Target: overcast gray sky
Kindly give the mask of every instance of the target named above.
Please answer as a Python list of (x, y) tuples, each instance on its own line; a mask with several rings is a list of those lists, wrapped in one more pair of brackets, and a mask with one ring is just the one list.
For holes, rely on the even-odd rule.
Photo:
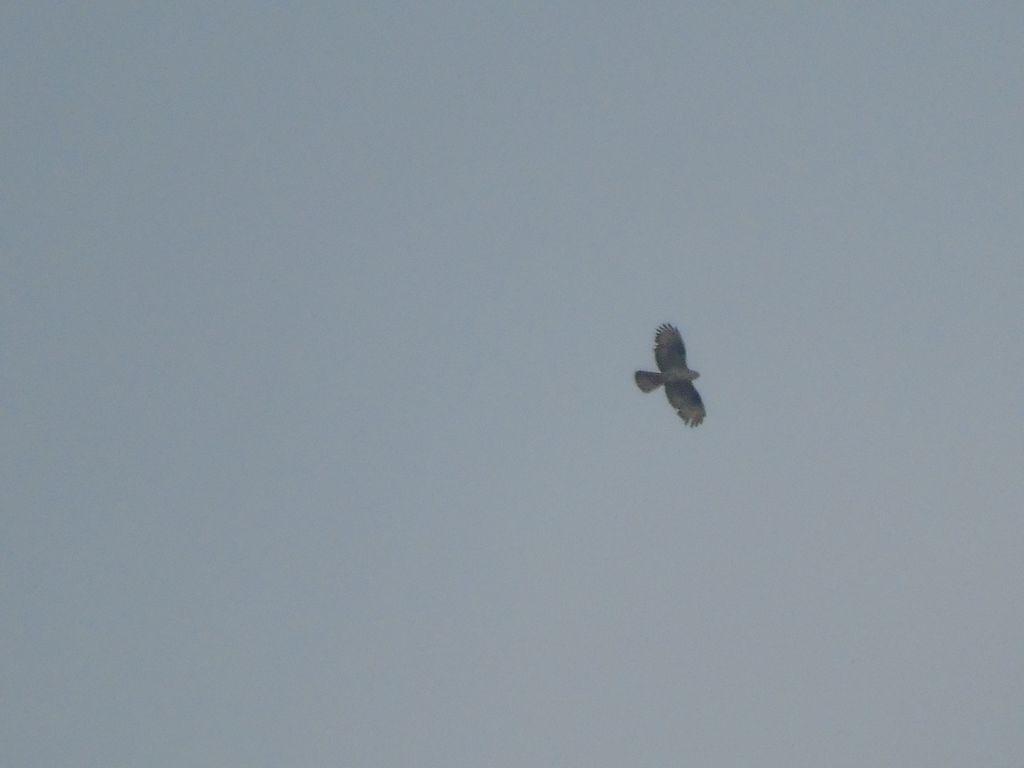
[[(0, 501), (0, 764), (13, 766), (649, 767), (1019, 766), (1024, 764), (1024, 10), (1020, 3), (595, 3), (11, 3), (0, 13), (2, 426)], [(652, 364), (653, 331), (664, 321), (681, 327), (709, 414), (699, 429), (686, 429), (660, 394), (641, 395), (631, 373)]]

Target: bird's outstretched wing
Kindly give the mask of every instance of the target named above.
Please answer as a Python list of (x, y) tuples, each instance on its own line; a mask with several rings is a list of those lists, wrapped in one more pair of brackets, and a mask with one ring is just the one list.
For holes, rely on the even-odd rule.
[(706, 414), (704, 406), (700, 396), (691, 382), (670, 382), (665, 385), (666, 395), (671, 405), (675, 408), (679, 415), (688, 426), (695, 427), (702, 422)]
[(662, 372), (677, 369), (686, 369), (686, 352), (682, 338), (677, 328), (668, 324), (664, 324), (658, 327), (656, 334), (655, 356), (658, 367)]

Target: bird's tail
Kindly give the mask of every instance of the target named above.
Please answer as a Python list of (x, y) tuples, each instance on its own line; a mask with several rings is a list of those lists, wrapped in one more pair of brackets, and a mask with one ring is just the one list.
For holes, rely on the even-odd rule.
[(638, 387), (645, 393), (652, 391), (660, 386), (664, 383), (664, 374), (646, 371), (636, 371), (635, 376), (635, 380)]

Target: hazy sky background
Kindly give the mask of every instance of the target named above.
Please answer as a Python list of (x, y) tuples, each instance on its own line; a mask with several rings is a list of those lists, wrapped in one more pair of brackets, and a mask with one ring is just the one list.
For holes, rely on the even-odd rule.
[[(651, 767), (1022, 766), (1024, 756), (1024, 7), (1020, 3), (595, 3), (11, 3), (0, 14), (0, 210), (3, 436), (0, 461), (0, 764), (13, 766)], [(667, 320), (682, 328), (709, 415), (700, 429), (687, 429), (660, 395), (641, 395), (631, 373), (651, 364), (654, 327)]]

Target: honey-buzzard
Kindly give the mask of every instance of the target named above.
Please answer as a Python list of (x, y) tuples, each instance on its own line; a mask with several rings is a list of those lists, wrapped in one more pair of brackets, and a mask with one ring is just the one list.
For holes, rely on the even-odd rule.
[(635, 378), (638, 387), (645, 393), (664, 385), (667, 399), (688, 426), (695, 427), (702, 422), (706, 414), (702, 399), (692, 383), (701, 374), (688, 368), (686, 362), (686, 350), (681, 336), (677, 328), (668, 324), (663, 324), (657, 329), (654, 352), (659, 373), (644, 371), (636, 371)]

